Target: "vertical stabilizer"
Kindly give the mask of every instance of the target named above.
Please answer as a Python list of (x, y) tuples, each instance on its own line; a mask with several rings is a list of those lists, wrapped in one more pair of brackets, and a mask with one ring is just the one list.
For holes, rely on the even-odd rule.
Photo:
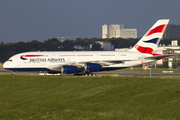
[(164, 32), (169, 21), (169, 19), (161, 19), (163, 20), (158, 20), (149, 30), (138, 42), (131, 50), (132, 51), (143, 53), (154, 54), (156, 50), (161, 38), (162, 38)]

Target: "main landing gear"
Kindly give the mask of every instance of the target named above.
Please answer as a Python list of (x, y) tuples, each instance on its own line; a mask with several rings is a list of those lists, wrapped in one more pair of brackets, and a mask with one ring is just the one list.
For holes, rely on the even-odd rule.
[(87, 72), (89, 73), (79, 73), (73, 74), (76, 76), (96, 76), (96, 74), (95, 73), (91, 73)]
[(91, 72), (86, 72), (85, 71), (84, 76), (96, 76), (96, 74)]
[(97, 76), (93, 73), (88, 74), (90, 73), (88, 73), (84, 75), (87, 76)]

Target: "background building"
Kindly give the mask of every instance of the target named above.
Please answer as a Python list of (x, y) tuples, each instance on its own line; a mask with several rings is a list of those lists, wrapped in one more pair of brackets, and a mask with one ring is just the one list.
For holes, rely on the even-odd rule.
[(75, 47), (73, 48), (79, 51), (89, 51), (90, 47), (89, 49), (89, 46), (85, 45), (76, 45), (72, 46)]
[[(100, 44), (102, 49), (105, 51), (114, 51), (114, 44), (113, 46), (110, 42), (102, 41), (97, 41), (95, 42)], [(90, 44), (90, 49), (92, 49), (92, 44)]]
[[(158, 54), (174, 54), (179, 55), (180, 53), (180, 46), (178, 46), (178, 41), (176, 40), (174, 40), (170, 42), (172, 43), (167, 46), (163, 45), (165, 44), (162, 45), (160, 44), (157, 49), (155, 53)], [(157, 61), (157, 64), (161, 65), (162, 63), (163, 65), (163, 61), (167, 61), (168, 59), (173, 57), (174, 56), (171, 57), (162, 59)]]
[(180, 25), (174, 24), (168, 24), (163, 36), (163, 38), (180, 38)]
[(106, 25), (106, 24), (102, 26), (102, 37), (103, 39), (108, 38), (137, 38), (137, 29), (124, 29), (124, 26), (120, 24)]

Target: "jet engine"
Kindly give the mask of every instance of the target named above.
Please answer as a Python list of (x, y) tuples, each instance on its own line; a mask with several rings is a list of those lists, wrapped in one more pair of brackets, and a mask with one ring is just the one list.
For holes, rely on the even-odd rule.
[(85, 68), (86, 73), (87, 72), (91, 72), (100, 71), (102, 66), (100, 64), (94, 63), (86, 63)]
[(64, 65), (63, 67), (62, 65), (61, 72), (61, 73), (66, 74), (72, 74), (77, 72), (77, 67), (75, 66), (68, 65)]

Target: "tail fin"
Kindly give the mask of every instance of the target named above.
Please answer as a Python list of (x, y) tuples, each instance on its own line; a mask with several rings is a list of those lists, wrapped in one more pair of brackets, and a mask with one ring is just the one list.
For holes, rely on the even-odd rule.
[(169, 19), (161, 19), (163, 20), (158, 20), (149, 30), (138, 42), (131, 50), (132, 51), (134, 51), (142, 53), (154, 54), (160, 41), (160, 39), (161, 39), (164, 32), (169, 21)]

